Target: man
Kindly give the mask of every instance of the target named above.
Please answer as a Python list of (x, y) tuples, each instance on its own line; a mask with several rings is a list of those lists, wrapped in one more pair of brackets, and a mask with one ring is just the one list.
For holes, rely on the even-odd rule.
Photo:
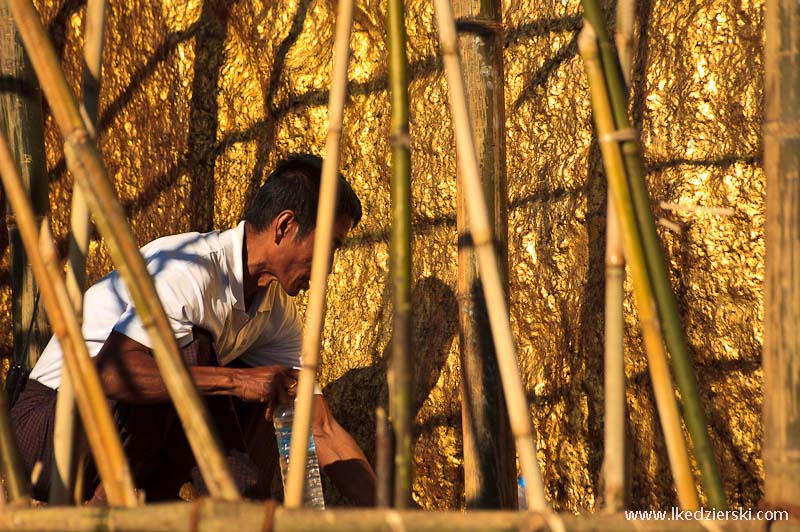
[[(199, 393), (203, 395), (221, 436), (236, 482), (247, 497), (268, 496), (276, 445), (269, 417), (277, 403), (287, 403), (294, 394), (303, 326), (292, 298), (309, 286), (322, 161), (316, 156), (297, 155), (279, 163), (236, 228), (221, 232), (180, 234), (155, 240), (141, 250)], [(152, 343), (116, 270), (92, 286), (85, 295), (83, 332), (89, 352), (95, 359), (105, 393), (110, 398), (136, 486), (144, 490), (148, 500), (177, 498), (178, 488), (192, 476), (201, 484), (194, 461), (152, 354)], [(40, 461), (43, 471), (33, 486), (35, 498), (47, 498), (51, 462), (56, 395), (60, 382), (62, 355), (58, 340), (51, 338), (10, 416), (27, 471)], [(322, 395), (316, 390), (312, 425), (320, 465), (353, 502), (369, 506), (373, 501), (374, 473), (356, 443), (332, 416)], [(341, 246), (349, 230), (359, 222), (362, 212), (358, 197), (340, 175), (334, 237), (335, 250)], [(105, 495), (91, 463), (86, 474), (85, 497), (102, 503)]]

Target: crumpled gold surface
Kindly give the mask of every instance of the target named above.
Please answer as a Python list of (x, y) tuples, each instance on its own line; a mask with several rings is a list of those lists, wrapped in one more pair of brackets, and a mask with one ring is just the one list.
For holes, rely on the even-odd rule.
[[(711, 435), (731, 506), (754, 507), (764, 488), (760, 441), (764, 184), (761, 161), (763, 1), (645, 2), (639, 2), (639, 38), (635, 49), (632, 116), (640, 129), (653, 202), (680, 205), (680, 210), (653, 209), (656, 215), (679, 226), (680, 232), (661, 232), (710, 423)], [(110, 2), (104, 64), (99, 143), (140, 244), (167, 233), (233, 226), (274, 161), (293, 151), (323, 154), (335, 5), (333, 0), (264, 1), (166, 0), (159, 2)], [(580, 511), (600, 508), (603, 419), (603, 265), (606, 193), (602, 164), (592, 126), (586, 79), (575, 41), (582, 13), (578, 0), (509, 0), (504, 6), (511, 310), (523, 375), (531, 402), (548, 496), (559, 511)], [(456, 305), (455, 154), (431, 2), (406, 2), (410, 75), (414, 242), (415, 439), (415, 500), (424, 508), (456, 508), (464, 505)], [(365, 218), (337, 258), (331, 280), (320, 382), (335, 414), (374, 461), (374, 408), (385, 402), (387, 358), (391, 336), (391, 303), (388, 280), (389, 176), (387, 72), (383, 1), (358, 2), (353, 36), (349, 102), (345, 114), (341, 166), (364, 203)], [(629, 438), (633, 507), (665, 507), (677, 504), (635, 317), (634, 301), (626, 299)], [(78, 2), (37, 2), (62, 57), (70, 80), (78, 88), (84, 7)], [(47, 138), (54, 231), (65, 249), (72, 179), (64, 170), (60, 136), (48, 118)], [(89, 261), (90, 281), (111, 268), (105, 249), (94, 240)], [(11, 323), (5, 320), (0, 334), (9, 353)], [(10, 316), (7, 284), (0, 290), (0, 305)], [(326, 485), (329, 502), (342, 503), (334, 488)]]

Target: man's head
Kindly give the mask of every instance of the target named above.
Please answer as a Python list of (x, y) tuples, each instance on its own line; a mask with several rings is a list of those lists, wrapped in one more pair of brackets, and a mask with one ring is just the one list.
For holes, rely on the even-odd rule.
[[(298, 237), (304, 236), (315, 228), (323, 159), (309, 154), (295, 154), (280, 162), (269, 176), (243, 217), (255, 231), (264, 231), (281, 211), (289, 210), (293, 212), (297, 220), (300, 232)], [(344, 216), (351, 219), (353, 228), (359, 223), (362, 215), (362, 209), (360, 201), (353, 190), (341, 174), (338, 175), (336, 217)]]
[[(259, 191), (253, 203), (242, 218), (247, 222), (246, 232), (247, 268), (245, 286), (253, 289), (277, 280), (289, 295), (294, 296), (301, 290), (308, 288), (310, 277), (317, 208), (319, 199), (322, 159), (311, 155), (294, 155), (278, 164)], [(350, 186), (339, 174), (335, 222), (333, 227), (334, 249), (340, 248), (348, 231), (358, 223), (362, 215), (361, 203)]]

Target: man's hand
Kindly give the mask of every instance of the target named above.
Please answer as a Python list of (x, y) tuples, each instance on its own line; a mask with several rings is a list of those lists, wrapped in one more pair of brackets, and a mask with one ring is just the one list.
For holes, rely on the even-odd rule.
[(288, 404), (296, 394), (298, 372), (294, 369), (284, 366), (275, 365), (238, 369), (235, 379), (235, 395), (244, 401), (264, 403), (266, 407), (266, 419), (271, 419), (274, 408), (279, 404)]

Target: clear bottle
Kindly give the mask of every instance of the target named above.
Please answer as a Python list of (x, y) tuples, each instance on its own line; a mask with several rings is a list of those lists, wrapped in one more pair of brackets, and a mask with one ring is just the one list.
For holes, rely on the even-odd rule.
[[(288, 476), (289, 459), (294, 413), (294, 404), (279, 405), (274, 409), (273, 420), (277, 442), (283, 482), (285, 489)], [(309, 439), (303, 507), (325, 509), (319, 466), (313, 434), (309, 434)]]
[(521, 475), (518, 479), (518, 506), (519, 510), (527, 510), (527, 503), (525, 491), (525, 483), (524, 479)]

